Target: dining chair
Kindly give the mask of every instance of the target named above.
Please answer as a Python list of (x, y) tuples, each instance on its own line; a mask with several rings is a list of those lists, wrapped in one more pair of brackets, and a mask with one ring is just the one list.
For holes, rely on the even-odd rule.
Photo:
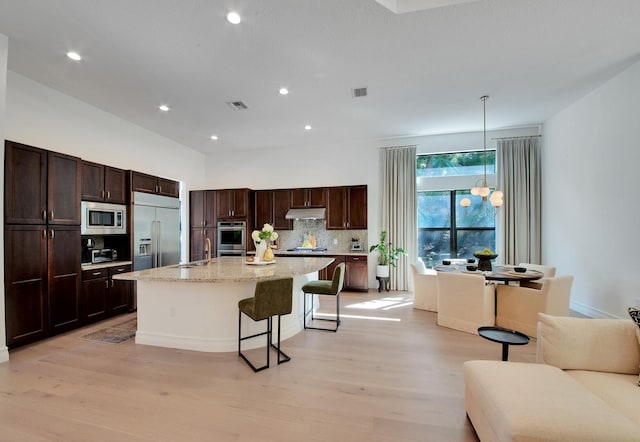
[(436, 312), (438, 311), (437, 296), (438, 289), (437, 284), (437, 272), (432, 269), (427, 269), (421, 261), (417, 263), (411, 264), (414, 290), (414, 295), (413, 308), (416, 309), (426, 310)]
[[(238, 326), (238, 355), (256, 372), (269, 368), (270, 364), (270, 348), (276, 348), (278, 365), (291, 360), (288, 355), (281, 351), (280, 344), (280, 330), (281, 316), (292, 313), (293, 277), (273, 280), (258, 281), (255, 288), (254, 297), (243, 299), (238, 302), (239, 313)], [(242, 351), (241, 346), (242, 341), (257, 337), (267, 335), (266, 352), (266, 364), (260, 367), (255, 366)], [(242, 313), (257, 322), (267, 320), (267, 327), (266, 331), (243, 337), (242, 332)], [(272, 343), (272, 316), (278, 316), (277, 345)]]
[(437, 272), (437, 297), (438, 305), (437, 324), (446, 327), (469, 333), (476, 334), (479, 327), (495, 325), (495, 290), (493, 284), (487, 284), (483, 274), (470, 274), (459, 272)]
[(524, 283), (520, 286), (501, 284), (497, 285), (496, 294), (497, 309), (496, 318), (496, 325), (525, 333), (532, 337), (537, 337), (538, 312), (556, 316), (569, 316), (570, 294), (574, 276), (566, 275), (546, 278), (528, 283)]

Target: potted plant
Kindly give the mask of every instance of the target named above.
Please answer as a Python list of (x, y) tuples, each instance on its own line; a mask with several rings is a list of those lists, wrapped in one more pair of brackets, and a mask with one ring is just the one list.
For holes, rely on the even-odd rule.
[(387, 231), (381, 231), (379, 243), (375, 244), (370, 247), (370, 252), (377, 251), (378, 253), (378, 264), (376, 270), (376, 277), (389, 277), (390, 266), (396, 266), (396, 262), (401, 255), (406, 255), (406, 251), (400, 247), (394, 247), (391, 243), (387, 243)]

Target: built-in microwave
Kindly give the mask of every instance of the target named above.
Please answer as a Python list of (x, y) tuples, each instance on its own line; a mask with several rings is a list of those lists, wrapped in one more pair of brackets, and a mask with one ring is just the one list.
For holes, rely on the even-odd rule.
[(100, 235), (123, 234), (127, 234), (127, 223), (126, 216), (127, 210), (126, 206), (122, 205), (106, 203), (89, 202), (83, 201), (81, 204), (81, 235)]

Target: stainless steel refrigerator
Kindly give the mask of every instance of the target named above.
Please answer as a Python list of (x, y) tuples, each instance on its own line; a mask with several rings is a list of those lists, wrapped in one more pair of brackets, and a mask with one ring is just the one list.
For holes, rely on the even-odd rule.
[(133, 217), (133, 247), (134, 251), (133, 262), (133, 271), (178, 264), (180, 260), (180, 199), (138, 192), (134, 192)]

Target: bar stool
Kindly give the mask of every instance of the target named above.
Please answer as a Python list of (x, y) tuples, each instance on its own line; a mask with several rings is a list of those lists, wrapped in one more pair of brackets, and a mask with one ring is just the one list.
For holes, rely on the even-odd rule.
[[(293, 278), (288, 278), (284, 279), (280, 279), (256, 282), (254, 297), (243, 299), (238, 302), (239, 313), (238, 330), (238, 355), (256, 372), (269, 368), (270, 364), (270, 347), (276, 348), (278, 355), (278, 365), (285, 362), (288, 362), (291, 358), (280, 350), (280, 324), (282, 315), (290, 314), (292, 310), (293, 284)], [(241, 342), (261, 335), (267, 335), (266, 358), (266, 365), (259, 367), (254, 366), (245, 355), (241, 352)], [(242, 337), (241, 328), (241, 318), (243, 313), (254, 321), (258, 321), (267, 320), (267, 330), (250, 336)], [(278, 329), (277, 346), (272, 343), (272, 317), (278, 315)]]
[[(343, 287), (345, 268), (345, 263), (340, 263), (335, 267), (332, 280), (322, 280), (310, 281), (302, 287), (303, 295), (304, 325), (304, 329), (310, 329), (336, 332), (340, 324), (340, 311), (339, 307), (340, 301), (340, 293)], [(316, 318), (313, 311), (313, 295), (328, 295), (336, 297), (336, 319)], [(311, 320), (322, 320), (336, 323), (335, 328), (324, 328), (307, 326), (307, 317), (311, 312)], [(307, 294), (311, 294), (311, 309), (307, 312), (306, 305)]]

